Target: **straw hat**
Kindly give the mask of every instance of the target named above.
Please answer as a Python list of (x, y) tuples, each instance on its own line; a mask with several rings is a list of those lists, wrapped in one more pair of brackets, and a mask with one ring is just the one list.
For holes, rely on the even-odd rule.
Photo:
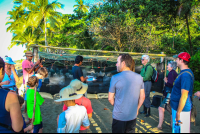
[(69, 100), (73, 100), (78, 99), (82, 97), (82, 94), (79, 94), (75, 93), (75, 91), (70, 85), (66, 87), (60, 90), (62, 91), (59, 92), (60, 98), (60, 99), (54, 101), (57, 102), (61, 102)]
[(31, 51), (27, 51), (24, 56), (33, 56), (33, 53)]
[(70, 86), (74, 88), (75, 92), (78, 94), (83, 94), (87, 91), (88, 87), (88, 85), (84, 83), (77, 79), (75, 79), (71, 81)]

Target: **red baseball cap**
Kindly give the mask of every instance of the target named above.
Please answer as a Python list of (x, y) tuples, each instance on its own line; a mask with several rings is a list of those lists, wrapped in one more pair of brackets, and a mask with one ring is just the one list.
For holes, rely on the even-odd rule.
[(183, 52), (179, 54), (178, 57), (184, 60), (189, 62), (191, 57), (190, 56), (187, 52)]

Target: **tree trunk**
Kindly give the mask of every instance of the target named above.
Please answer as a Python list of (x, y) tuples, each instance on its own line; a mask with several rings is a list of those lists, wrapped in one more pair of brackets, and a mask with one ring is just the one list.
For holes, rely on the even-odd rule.
[(185, 18), (186, 16), (186, 22), (188, 31), (188, 35), (190, 47), (191, 57), (193, 54), (193, 46), (191, 42), (190, 29), (189, 28), (188, 15), (186, 13)]
[[(46, 21), (46, 17), (44, 17), (45, 30), (45, 46), (48, 46), (47, 39), (47, 30)], [(48, 53), (48, 49), (46, 49), (47, 51)]]

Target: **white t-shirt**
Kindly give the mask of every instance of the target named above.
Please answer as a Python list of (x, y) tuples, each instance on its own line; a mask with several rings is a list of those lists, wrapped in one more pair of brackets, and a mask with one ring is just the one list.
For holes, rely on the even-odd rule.
[(68, 107), (68, 109), (59, 115), (59, 119), (57, 132), (60, 133), (79, 133), (80, 127), (82, 124), (87, 127), (88, 126), (90, 125), (88, 117), (86, 108), (84, 106), (74, 105), (76, 106), (72, 106)]

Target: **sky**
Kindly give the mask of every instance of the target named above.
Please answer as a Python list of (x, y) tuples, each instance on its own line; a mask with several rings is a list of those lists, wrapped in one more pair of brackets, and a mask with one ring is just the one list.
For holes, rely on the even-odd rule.
[[(13, 1), (14, 0), (0, 0), (0, 57), (5, 57), (3, 56), (7, 55), (13, 59), (14, 61), (17, 60), (23, 59), (26, 58), (22, 56), (24, 56), (24, 53), (25, 47), (19, 46), (15, 46), (9, 50), (8, 51), (8, 46), (10, 45), (12, 37), (12, 34), (10, 32), (6, 32), (8, 25), (5, 25), (5, 24), (8, 20), (9, 19), (5, 19), (8, 17), (7, 12), (12, 10), (13, 6), (14, 6)], [(76, 3), (75, 0), (57, 0), (57, 2), (63, 3), (64, 7), (63, 9), (58, 9), (57, 11), (62, 13), (65, 14), (72, 14), (74, 9), (73, 7)], [(49, 2), (52, 2), (56, 0), (54, 0), (49, 0)]]

